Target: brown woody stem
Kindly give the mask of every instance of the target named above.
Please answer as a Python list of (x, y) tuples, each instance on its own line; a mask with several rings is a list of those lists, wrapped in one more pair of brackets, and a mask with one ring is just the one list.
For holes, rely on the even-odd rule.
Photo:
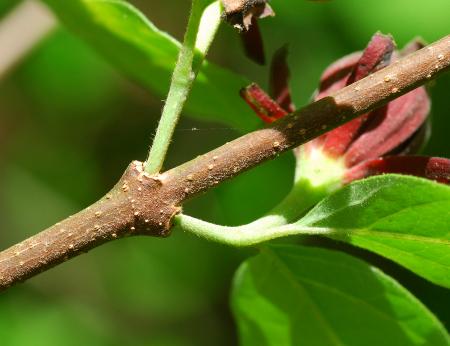
[(171, 218), (180, 210), (174, 205), (178, 202), (160, 194), (162, 185), (157, 176), (151, 176), (143, 172), (142, 162), (133, 161), (120, 180), (108, 194), (91, 206), (24, 241), (9, 248), (0, 253), (0, 292), (15, 283), (20, 282), (80, 254), (109, 241), (132, 235), (168, 236)]
[(0, 253), (0, 290), (5, 289), (15, 283), (20, 282), (59, 263), (108, 241), (130, 235), (138, 235), (167, 236), (170, 232), (172, 218), (178, 211), (183, 202), (255, 166), (264, 161), (275, 158), (280, 153), (300, 145), (361, 115), (379, 107), (438, 76), (450, 68), (450, 35), (339, 91), (330, 96), (313, 103), (289, 115), (266, 128), (249, 133), (208, 153), (160, 175), (150, 176), (143, 172), (142, 164), (135, 161), (128, 168), (119, 182), (108, 195), (85, 210), (16, 245)]

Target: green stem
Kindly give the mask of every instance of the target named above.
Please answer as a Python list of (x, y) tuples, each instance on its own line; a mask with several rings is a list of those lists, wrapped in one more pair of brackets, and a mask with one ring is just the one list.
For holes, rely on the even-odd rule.
[(304, 215), (308, 210), (329, 193), (329, 187), (324, 185), (323, 187), (311, 186), (307, 179), (297, 182), (292, 190), (281, 203), (274, 208), (269, 214), (255, 221), (245, 225), (231, 227), (218, 225), (197, 219), (193, 217), (182, 214), (176, 216), (173, 223), (182, 230), (190, 232), (198, 236), (208, 240), (234, 246), (249, 246), (280, 237), (299, 233), (296, 230), (285, 226)]
[(300, 219), (305, 213), (322, 199), (341, 186), (342, 178), (345, 169), (341, 160), (337, 160), (330, 158), (319, 149), (311, 149), (305, 152), (303, 148), (299, 148), (297, 154), (297, 160), (296, 175), (293, 188), (283, 201), (267, 215), (247, 225), (232, 227), (216, 225), (182, 214), (175, 217), (175, 224), (183, 230), (188, 231), (208, 240), (235, 246), (248, 246), (285, 236), (297, 234), (323, 234), (329, 230), (319, 230), (314, 228), (302, 227), (301, 229), (296, 225), (288, 225)]
[(144, 167), (145, 171), (150, 174), (154, 174), (159, 173), (162, 168), (174, 131), (191, 88), (219, 26), (221, 9), (219, 1), (216, 1), (205, 8), (205, 0), (192, 0), (192, 6), (184, 39), (173, 74), (169, 92), (149, 155)]
[(235, 227), (231, 227), (216, 225), (182, 214), (176, 217), (176, 225), (184, 230), (192, 233), (202, 238), (227, 245), (239, 247), (253, 246), (271, 240), (278, 238), (295, 235), (329, 235), (333, 233), (333, 230), (327, 228), (307, 227), (288, 224), (269, 227), (257, 227), (251, 224)]

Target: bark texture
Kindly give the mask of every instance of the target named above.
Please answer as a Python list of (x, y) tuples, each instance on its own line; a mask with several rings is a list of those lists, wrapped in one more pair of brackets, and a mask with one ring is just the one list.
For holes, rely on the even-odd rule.
[(174, 205), (179, 203), (167, 196), (161, 196), (160, 192), (163, 185), (157, 176), (150, 176), (142, 171), (142, 163), (134, 160), (129, 166), (119, 181), (110, 192), (94, 204), (30, 238), (0, 253), (0, 292), (13, 284), (24, 280), (106, 242), (133, 235), (146, 235), (162, 237), (167, 236), (171, 226), (170, 221), (179, 209)]

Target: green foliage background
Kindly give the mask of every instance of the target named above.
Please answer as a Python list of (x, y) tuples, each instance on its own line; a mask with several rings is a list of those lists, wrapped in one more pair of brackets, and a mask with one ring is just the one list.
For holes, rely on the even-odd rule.
[[(108, 190), (132, 159), (144, 159), (162, 107), (162, 100), (117, 72), (81, 40), (62, 28), (57, 28), (7, 79), (0, 81), (0, 247), (5, 248), (93, 202)], [(236, 332), (228, 305), (232, 275), (242, 260), (252, 254), (253, 250), (237, 250), (205, 242), (186, 234), (176, 233), (168, 239), (138, 238), (121, 240), (104, 246), (60, 266), (0, 295), (0, 338), (2, 345), (123, 345), (228, 345), (236, 343)], [(362, 49), (376, 30), (393, 34), (400, 47), (418, 34), (429, 42), (448, 34), (449, 0), (420, 1), (416, 0), (385, 0), (362, 2), (347, 0), (319, 3), (295, 0), (272, 0), (277, 17), (261, 22), (268, 56), (284, 43), (289, 43), (294, 98), (298, 106), (307, 102), (324, 67), (343, 54)], [(188, 213), (219, 223), (238, 224), (252, 220), (274, 206), (289, 189), (293, 172), (293, 158), (287, 154), (222, 186), (186, 206)], [(239, 135), (240, 127), (216, 122), (201, 122), (189, 111), (178, 128), (167, 165), (174, 166)], [(358, 250), (340, 247), (377, 265), (396, 278), (426, 304), (448, 328), (450, 324), (449, 293), (382, 259)], [(212, 48), (210, 60), (261, 84), (266, 85), (267, 69), (253, 64), (244, 57), (238, 37), (232, 29), (224, 26)], [(435, 156), (450, 156), (448, 137), (450, 130), (448, 91), (450, 87), (450, 76), (446, 75), (432, 85), (433, 109), (433, 135), (425, 152)], [(189, 0), (155, 1), (131, 0), (161, 29), (180, 39), (184, 29)], [(0, 0), (0, 14), (13, 2)], [(319, 241), (321, 246), (336, 247), (336, 243)], [(242, 123), (258, 126), (258, 122), (242, 119)], [(236, 113), (236, 122), (249, 115)]]

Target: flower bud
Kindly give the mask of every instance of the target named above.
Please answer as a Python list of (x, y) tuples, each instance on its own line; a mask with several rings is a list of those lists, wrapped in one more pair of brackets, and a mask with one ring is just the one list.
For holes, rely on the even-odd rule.
[[(429, 123), (426, 121), (430, 111), (431, 103), (425, 88), (420, 87), (393, 100), (385, 106), (357, 118), (321, 136), (302, 146), (297, 152), (298, 165), (300, 174), (309, 175), (306, 179), (313, 180), (322, 170), (320, 166), (326, 164), (328, 170), (333, 167), (333, 173), (330, 173), (330, 181), (346, 183), (372, 175), (387, 173), (401, 173), (419, 176), (449, 184), (450, 160), (440, 158), (385, 156), (390, 155), (412, 154), (422, 147), (421, 143), (428, 138)], [(410, 53), (421, 47), (420, 41), (416, 40), (411, 43), (401, 52), (394, 51), (395, 46), (391, 37), (377, 33), (372, 38), (365, 50), (361, 53), (354, 53), (336, 61), (325, 70), (320, 80), (319, 89), (315, 97), (315, 101), (327, 96), (334, 92), (374, 73), (385, 67), (399, 56)], [(286, 115), (294, 110), (288, 85), (289, 71), (286, 61), (286, 50), (276, 55), (272, 64), (270, 82), (272, 98), (254, 83), (241, 91), (241, 95), (263, 121), (270, 123)], [(393, 86), (392, 93), (399, 92)], [(385, 83), (391, 82), (387, 75)], [(301, 170), (302, 165), (309, 168)], [(320, 174), (322, 181), (325, 174)]]

